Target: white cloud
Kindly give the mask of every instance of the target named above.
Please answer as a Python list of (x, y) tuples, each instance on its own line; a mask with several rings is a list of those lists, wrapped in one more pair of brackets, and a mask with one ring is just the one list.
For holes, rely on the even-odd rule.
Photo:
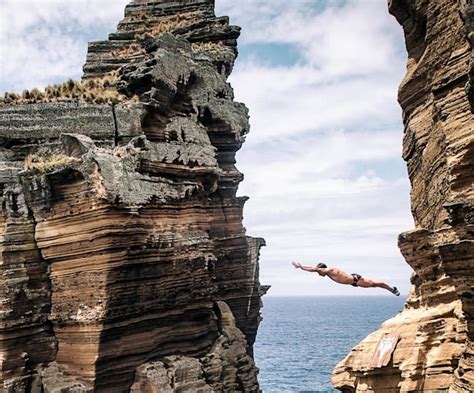
[(328, 128), (373, 126), (393, 122), (400, 123), (400, 111), (396, 102), (396, 93), (398, 83), (392, 75), (375, 75), (333, 80), (315, 67), (307, 65), (298, 65), (291, 67), (273, 67), (260, 65), (253, 63), (242, 63), (237, 65), (235, 72), (231, 77), (231, 81), (236, 91), (236, 97), (247, 104), (250, 108), (252, 132), (249, 137), (255, 142), (306, 131)]
[[(271, 2), (265, 1), (236, 3), (222, 0), (222, 8), (231, 14), (236, 13), (235, 21), (244, 27), (241, 43), (287, 43), (299, 48), (301, 57), (298, 65), (283, 67), (272, 67), (254, 58), (238, 62), (231, 81), (236, 91), (236, 97), (250, 107), (254, 132), (248, 139), (257, 142), (289, 134), (330, 127), (358, 127), (394, 123), (400, 124), (400, 111), (396, 102), (398, 85), (403, 76), (405, 60), (401, 52), (401, 29), (387, 12), (385, 1), (350, 1), (344, 6), (329, 7), (319, 12), (314, 11), (314, 2)], [(238, 12), (256, 3), (255, 12)]]
[[(399, 159), (401, 146), (400, 136), (397, 131), (353, 131), (331, 130), (302, 136), (298, 138), (292, 136), (272, 142), (244, 145), (243, 151), (238, 154), (238, 160), (239, 166), (244, 168), (244, 173), (248, 173), (243, 188), (252, 187), (254, 192), (258, 191), (260, 196), (268, 196), (268, 186), (284, 183), (287, 187), (282, 187), (281, 193), (286, 193), (305, 190), (323, 195), (332, 195), (333, 189), (322, 189), (314, 186), (314, 182), (319, 180), (328, 181), (349, 175), (350, 170), (356, 163), (369, 162), (376, 166), (376, 162)], [(342, 187), (339, 192), (350, 193), (350, 189)], [(367, 187), (372, 184), (368, 181), (363, 181)]]
[(304, 1), (292, 2), (277, 0), (234, 1), (230, 0), (217, 0), (217, 12), (231, 15), (231, 22), (241, 25), (243, 29), (240, 43), (288, 43), (298, 45), (307, 63), (316, 65), (327, 75), (370, 74), (376, 72), (387, 72), (398, 68), (404, 60), (399, 57), (400, 50), (403, 46), (400, 39), (401, 28), (388, 13), (386, 0), (314, 1)]
[(305, 59), (308, 63), (316, 66), (329, 77), (362, 74), (384, 73), (396, 69), (396, 64), (392, 64), (390, 60), (399, 60), (396, 55), (398, 26), (390, 18), (387, 14), (385, 1), (374, 2), (360, 1), (350, 1), (345, 7), (329, 7), (320, 14), (314, 15), (296, 7), (285, 13), (272, 24), (263, 29), (256, 37), (261, 37), (265, 40), (273, 40), (296, 44), (300, 46)]
[(0, 42), (1, 72), (0, 91), (19, 91), (35, 87), (42, 88), (48, 84), (62, 82), (69, 78), (80, 78), (87, 50), (87, 40), (95, 40), (106, 39), (108, 33), (114, 31), (117, 23), (123, 16), (123, 9), (128, 0), (102, 0), (98, 1), (86, 0), (70, 2), (46, 0), (36, 0), (32, 1), (20, 0), (3, 0), (0, 4)]

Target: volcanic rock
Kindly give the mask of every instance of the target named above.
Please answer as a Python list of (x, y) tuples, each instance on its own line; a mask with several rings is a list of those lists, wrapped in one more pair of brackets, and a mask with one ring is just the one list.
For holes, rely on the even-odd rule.
[[(241, 29), (229, 25), (228, 19), (215, 17), (213, 0), (136, 0), (127, 6), (124, 19), (107, 41), (90, 43), (82, 86), (71, 83), (71, 89), (107, 85), (102, 97), (82, 90), (80, 95), (68, 94), (52, 99), (38, 96), (37, 102), (26, 103), (13, 100), (0, 105), (0, 392), (73, 392), (260, 391), (252, 351), (260, 318), (261, 297), (267, 288), (259, 285), (258, 256), (264, 240), (247, 237), (242, 222), (245, 197), (235, 196), (242, 174), (235, 168), (235, 156), (249, 131), (248, 112), (244, 105), (233, 101), (233, 91), (227, 80), (237, 55), (236, 40)], [(106, 98), (121, 96), (119, 101)]]
[[(335, 387), (344, 392), (472, 392), (474, 388), (474, 268), (474, 116), (472, 112), (474, 105), (473, 82), (473, 55), (474, 5), (468, 0), (390, 0), (389, 9), (403, 27), (409, 59), (407, 74), (399, 89), (399, 101), (403, 109), (404, 126), (403, 157), (406, 161), (412, 188), (411, 202), (416, 228), (399, 236), (399, 247), (408, 264), (413, 268), (412, 285), (404, 310), (362, 341), (334, 370), (332, 380)], [(398, 333), (400, 338), (387, 366), (378, 368), (371, 366), (371, 361), (381, 337), (389, 333)]]

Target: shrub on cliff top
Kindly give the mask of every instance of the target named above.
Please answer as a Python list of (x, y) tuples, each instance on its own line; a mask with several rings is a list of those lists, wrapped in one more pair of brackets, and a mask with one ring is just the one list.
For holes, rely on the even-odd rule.
[(87, 79), (82, 82), (75, 81), (71, 79), (60, 85), (55, 84), (47, 86), (43, 92), (36, 88), (30, 90), (24, 90), (21, 96), (14, 93), (6, 93), (2, 99), (0, 96), (0, 104), (26, 104), (44, 102), (69, 101), (83, 101), (88, 103), (105, 104), (116, 104), (128, 98), (120, 94), (114, 87), (114, 82), (116, 81), (118, 73), (115, 71), (100, 78), (95, 78)]
[(146, 53), (145, 49), (141, 47), (141, 45), (137, 43), (132, 43), (127, 47), (120, 49), (115, 50), (111, 52), (112, 56), (122, 58), (122, 57), (129, 58), (136, 56), (145, 55)]
[(66, 155), (62, 153), (51, 151), (38, 151), (38, 152), (28, 155), (25, 160), (25, 165), (24, 167), (26, 171), (34, 171), (42, 173), (48, 172), (53, 170), (67, 165), (76, 160), (75, 158)]

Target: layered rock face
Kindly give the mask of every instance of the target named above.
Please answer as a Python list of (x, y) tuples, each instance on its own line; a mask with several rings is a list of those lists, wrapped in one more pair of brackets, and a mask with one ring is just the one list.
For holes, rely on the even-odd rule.
[[(474, 187), (474, 116), (472, 111), (474, 107), (473, 81), (474, 5), (468, 0), (390, 0), (389, 10), (403, 26), (409, 58), (407, 74), (400, 88), (399, 95), (405, 128), (403, 146), (403, 156), (407, 164), (412, 187), (411, 200), (416, 229), (400, 235), (399, 246), (407, 262), (413, 269), (412, 288), (403, 311), (365, 339), (333, 371), (333, 383), (336, 388), (348, 392), (414, 392), (429, 391), (472, 392), (474, 388)], [(400, 333), (400, 338), (387, 367), (371, 368), (370, 362), (380, 338), (386, 333)]]
[(235, 168), (235, 156), (249, 129), (247, 108), (234, 100), (231, 86), (226, 82), (237, 56), (236, 43), (240, 28), (229, 25), (228, 19), (215, 17), (213, 0), (136, 0), (126, 7), (125, 18), (107, 41), (91, 43), (84, 71), (84, 82), (93, 87), (108, 77), (106, 96), (121, 97), (111, 103), (101, 97), (44, 99), (29, 103), (15, 102), (0, 105), (0, 190), (1, 194), (0, 245), (0, 392), (76, 392), (259, 391), (252, 350), (260, 318), (261, 296), (266, 290), (258, 281), (258, 255), (264, 240), (247, 237), (241, 219), (246, 198), (235, 196), (242, 174)]

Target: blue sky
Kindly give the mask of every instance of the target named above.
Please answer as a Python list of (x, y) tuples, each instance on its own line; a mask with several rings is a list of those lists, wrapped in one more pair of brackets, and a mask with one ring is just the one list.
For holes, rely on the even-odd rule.
[[(216, 0), (216, 14), (230, 16), (231, 22), (244, 28), (239, 43), (240, 55), (231, 79), (238, 100), (246, 103), (250, 109), (252, 129), (246, 143), (238, 155), (238, 167), (246, 175), (239, 194), (251, 196), (245, 210), (245, 224), (250, 235), (266, 237), (267, 243), (261, 255), (261, 282), (273, 285), (270, 295), (381, 295), (383, 290), (366, 290), (338, 285), (310, 274), (293, 270), (289, 264), (294, 259), (308, 264), (322, 261), (365, 276), (389, 281), (406, 293), (409, 287), (409, 269), (396, 247), (398, 233), (413, 228), (409, 204), (409, 184), (404, 163), (400, 157), (403, 129), (400, 110), (396, 98), (398, 86), (404, 76), (406, 59), (401, 28), (388, 13), (385, 0), (318, 0), (306, 1), (262, 0)], [(114, 30), (128, 0), (77, 0), (73, 2), (38, 0), (0, 0), (1, 66), (0, 92), (15, 91), (80, 78), (88, 41), (103, 39)]]

